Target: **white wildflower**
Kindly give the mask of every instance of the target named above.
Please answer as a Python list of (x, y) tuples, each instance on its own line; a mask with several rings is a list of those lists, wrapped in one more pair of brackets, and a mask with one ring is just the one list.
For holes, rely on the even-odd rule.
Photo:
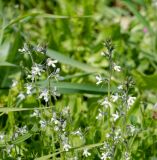
[(119, 115), (117, 111), (116, 112), (115, 114), (112, 114), (113, 120), (116, 121), (119, 117)]
[(101, 158), (101, 160), (107, 160), (108, 157), (106, 153), (102, 153)]
[(45, 128), (47, 124), (48, 123), (44, 120), (40, 120), (39, 122), (41, 126), (41, 128)]
[(22, 49), (18, 49), (18, 51), (22, 53), (26, 53), (30, 54), (28, 45), (25, 43), (24, 44), (24, 45)]
[(27, 133), (28, 132), (27, 127), (26, 125), (18, 129), (18, 133), (23, 134)]
[(118, 93), (116, 93), (116, 94), (111, 96), (113, 102), (116, 102), (117, 101), (119, 97)]
[(39, 98), (44, 98), (45, 102), (48, 102), (48, 98), (49, 94), (47, 89), (44, 89), (40, 94)]
[(67, 143), (63, 143), (63, 150), (66, 151), (70, 151), (68, 150), (72, 147)]
[(101, 111), (101, 109), (99, 109), (99, 113), (96, 117), (97, 120), (99, 120), (103, 118), (104, 117), (104, 113), (105, 112)]
[(4, 133), (0, 133), (0, 141), (4, 139), (5, 135)]
[(59, 126), (54, 126), (54, 131), (59, 131)]
[(56, 98), (57, 97), (61, 95), (57, 92), (57, 87), (54, 87), (52, 91), (51, 90), (52, 95)]
[(122, 71), (121, 70), (121, 67), (115, 64), (114, 63), (113, 68), (114, 70), (118, 72)]
[(47, 64), (48, 66), (52, 66), (54, 69), (56, 67), (56, 63), (59, 61), (55, 60), (51, 60), (49, 57), (47, 60)]
[(15, 87), (18, 83), (18, 81), (16, 80), (12, 80), (12, 87)]
[(83, 154), (83, 156), (87, 157), (91, 155), (91, 153), (87, 150), (89, 149), (84, 149)]
[(78, 136), (82, 139), (83, 137), (80, 127), (79, 130), (73, 132), (70, 134)]
[(133, 97), (129, 96), (127, 102), (128, 106), (132, 106), (134, 103), (136, 99), (136, 97)]
[(41, 73), (45, 70), (42, 69), (42, 65), (38, 64), (35, 64), (32, 68), (31, 74), (32, 72), (32, 77), (39, 76), (41, 76)]
[(106, 138), (110, 138), (111, 136), (108, 132), (106, 135)]
[(131, 158), (129, 153), (127, 152), (124, 153), (125, 160), (130, 160)]
[(27, 83), (25, 88), (26, 88), (27, 91), (26, 92), (28, 95), (32, 93), (31, 89), (32, 91), (32, 85)]
[(20, 100), (24, 100), (25, 99), (25, 95), (22, 93), (21, 93), (16, 97), (20, 99)]
[(101, 75), (97, 75), (96, 78), (97, 82), (95, 83), (98, 85), (103, 82), (103, 77), (102, 79)]
[(102, 105), (106, 108), (111, 107), (112, 106), (107, 97), (105, 98), (104, 98), (103, 102), (100, 104)]
[(64, 108), (63, 108), (62, 112), (64, 116), (68, 116), (70, 111), (70, 107), (68, 106)]
[(30, 116), (33, 117), (39, 117), (40, 113), (38, 109), (35, 109), (32, 115)]
[(123, 90), (123, 85), (119, 85), (117, 88), (120, 90)]

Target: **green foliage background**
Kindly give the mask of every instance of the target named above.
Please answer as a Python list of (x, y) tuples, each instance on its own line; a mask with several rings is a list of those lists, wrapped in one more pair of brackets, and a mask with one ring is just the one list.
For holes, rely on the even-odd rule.
[[(73, 110), (74, 128), (93, 126), (88, 133), (87, 144), (94, 144), (101, 143), (104, 137), (103, 128), (100, 128), (100, 124), (95, 124), (95, 117), (99, 106), (97, 102), (99, 98), (107, 93), (107, 86), (99, 87), (95, 85), (95, 75), (101, 73), (107, 75), (108, 62), (99, 55), (103, 49), (102, 43), (106, 38), (110, 37), (113, 41), (115, 45), (115, 53), (118, 63), (122, 65), (123, 71), (120, 76), (116, 75), (114, 85), (125, 78), (126, 76), (131, 75), (134, 79), (136, 84), (135, 89), (138, 99), (133, 108), (128, 115), (128, 121), (132, 122), (142, 129), (141, 133), (135, 136), (134, 142), (132, 145), (132, 152), (135, 159), (149, 159), (153, 160), (157, 159), (157, 151), (156, 119), (151, 118), (153, 111), (152, 107), (157, 101), (157, 96), (156, 92), (157, 88), (157, 20), (157, 8), (155, 8), (150, 0), (70, 0), (19, 0), (5, 1), (1, 0), (0, 3), (0, 108), (0, 130), (10, 132), (16, 123), (22, 124), (26, 123), (30, 125), (33, 123), (28, 121), (27, 116), (36, 105), (34, 99), (28, 99), (23, 103), (12, 103), (17, 95), (18, 91), (16, 90), (9, 92), (12, 83), (12, 79), (18, 79), (21, 75), (21, 65), (30, 67), (30, 62), (28, 58), (20, 55), (17, 49), (22, 48), (24, 41), (33, 44), (42, 44), (47, 45), (48, 49), (47, 55), (52, 58), (56, 59), (60, 62), (61, 72), (63, 78), (60, 82), (56, 84), (62, 94), (61, 98), (55, 103), (56, 107), (70, 106)], [(29, 139), (32, 135), (30, 133), (17, 142), (12, 142), (16, 144), (26, 143), (27, 146), (29, 142), (24, 140)], [(44, 151), (42, 153), (38, 148), (39, 157), (49, 154), (43, 144)], [(32, 145), (29, 150), (33, 150), (33, 147), (39, 145), (32, 141)], [(97, 159), (96, 154), (93, 154), (93, 158)], [(37, 128), (32, 128), (35, 133)], [(42, 57), (36, 57), (36, 59), (42, 59)], [(40, 85), (46, 84), (42, 81)], [(24, 111), (22, 111), (23, 108), (28, 108)]]

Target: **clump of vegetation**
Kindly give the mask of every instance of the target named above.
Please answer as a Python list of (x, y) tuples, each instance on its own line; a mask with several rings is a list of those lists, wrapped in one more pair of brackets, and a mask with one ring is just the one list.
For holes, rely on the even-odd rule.
[(98, 159), (102, 160), (117, 159), (127, 160), (138, 159), (148, 159), (152, 160), (157, 158), (156, 146), (156, 121), (157, 117), (156, 92), (157, 88), (156, 81), (157, 60), (156, 55), (157, 50), (156, 27), (156, 1), (131, 1), (127, 0), (121, 1), (117, 0), (81, 1), (78, 2), (65, 0), (61, 1), (39, 1), (38, 4), (33, 0), (11, 2), (0, 1), (0, 94), (0, 159), (55, 159), (53, 160), (62, 159), (72, 160), (83, 159)]

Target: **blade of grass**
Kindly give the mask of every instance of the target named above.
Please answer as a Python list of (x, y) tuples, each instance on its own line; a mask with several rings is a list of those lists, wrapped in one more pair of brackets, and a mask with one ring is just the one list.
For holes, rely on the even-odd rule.
[(67, 56), (63, 55), (63, 54), (53, 50), (49, 49), (48, 48), (47, 55), (52, 58), (57, 60), (62, 63), (75, 67), (86, 72), (104, 72), (104, 70), (99, 69), (101, 68), (96, 68), (84, 63), (82, 63)]
[(17, 65), (7, 62), (0, 62), (0, 68), (1, 66), (14, 67), (19, 67)]
[[(103, 95), (107, 93), (107, 87), (105, 86), (102, 87), (94, 85), (95, 84), (88, 84), (90, 83), (86, 84), (71, 83), (69, 82), (55, 82), (51, 81), (51, 86), (57, 87), (58, 91), (61, 93), (82, 93), (95, 94), (99, 95), (97, 94), (101, 94)], [(39, 82), (39, 85), (44, 88), (47, 86), (48, 86), (48, 81), (41, 81), (43, 82)]]

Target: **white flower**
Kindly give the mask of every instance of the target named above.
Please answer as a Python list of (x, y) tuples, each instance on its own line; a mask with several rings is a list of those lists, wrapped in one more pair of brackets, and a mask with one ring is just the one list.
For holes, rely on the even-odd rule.
[(124, 89), (123, 88), (123, 85), (119, 85), (117, 88), (120, 90)]
[(39, 110), (35, 109), (32, 115), (30, 116), (33, 117), (39, 117), (40, 113)]
[(62, 112), (64, 116), (68, 116), (70, 111), (70, 107), (68, 106), (66, 107), (62, 110)]
[(26, 88), (27, 91), (26, 92), (28, 95), (32, 93), (31, 89), (32, 91), (32, 85), (27, 83), (25, 88)]
[(115, 64), (114, 63), (113, 68), (114, 70), (118, 72), (122, 71), (121, 70), (121, 67)]
[(106, 153), (102, 153), (101, 158), (101, 160), (106, 160), (108, 157)]
[(51, 90), (52, 95), (56, 98), (57, 96), (61, 96), (60, 95), (57, 91), (57, 87), (54, 87), (52, 91)]
[(31, 70), (32, 76), (36, 77), (34, 76), (41, 76), (41, 73), (45, 70), (42, 69), (42, 65), (38, 64), (35, 64), (32, 68), (32, 72)]
[(71, 133), (73, 135), (80, 136), (81, 140), (83, 137), (80, 127), (79, 130), (75, 131)]
[(116, 112), (115, 114), (112, 114), (113, 120), (116, 121), (119, 117), (119, 115), (117, 111)]
[(0, 141), (4, 139), (5, 135), (6, 134), (2, 133), (0, 135)]
[(106, 138), (110, 138), (111, 136), (108, 132), (106, 135)]
[(59, 131), (59, 126), (55, 126), (54, 129), (54, 131)]
[(103, 82), (103, 77), (102, 79), (101, 75), (97, 75), (96, 78), (97, 82), (95, 83), (98, 85)]
[(20, 99), (20, 100), (24, 100), (25, 99), (25, 95), (22, 93), (21, 93), (16, 97)]
[(116, 102), (117, 101), (119, 97), (118, 93), (116, 93), (116, 94), (111, 96), (113, 102)]
[(51, 60), (49, 57), (47, 60), (47, 64), (48, 66), (52, 66), (54, 69), (56, 67), (56, 63), (59, 61), (55, 60)]
[(99, 113), (96, 117), (97, 120), (99, 120), (103, 118), (104, 114), (104, 112), (102, 112), (99, 108)]
[(130, 160), (131, 158), (129, 153), (125, 152), (124, 154), (125, 160)]
[(22, 53), (26, 53), (30, 54), (28, 45), (25, 43), (24, 44), (24, 45), (22, 49), (18, 49), (18, 51)]
[(72, 147), (68, 144), (66, 143), (63, 143), (63, 150), (66, 151), (70, 151), (68, 150)]
[(45, 128), (47, 124), (48, 123), (44, 120), (40, 120), (39, 122), (41, 126), (41, 128)]
[(107, 97), (106, 97), (101, 104), (102, 105), (106, 108), (111, 107), (111, 103), (109, 101)]
[(48, 90), (46, 89), (44, 89), (41, 93), (39, 97), (40, 98), (44, 98), (45, 102), (48, 102), (48, 95), (49, 97)]
[(18, 129), (18, 133), (22, 134), (27, 133), (28, 129), (27, 131), (27, 126), (26, 125)]
[(136, 99), (136, 97), (132, 97), (130, 95), (127, 101), (128, 106), (132, 106), (134, 103)]
[(12, 80), (12, 87), (15, 87), (18, 83), (18, 81), (16, 80)]
[(87, 157), (91, 155), (90, 151), (89, 153), (88, 150), (89, 149), (84, 149), (83, 154), (83, 156)]

